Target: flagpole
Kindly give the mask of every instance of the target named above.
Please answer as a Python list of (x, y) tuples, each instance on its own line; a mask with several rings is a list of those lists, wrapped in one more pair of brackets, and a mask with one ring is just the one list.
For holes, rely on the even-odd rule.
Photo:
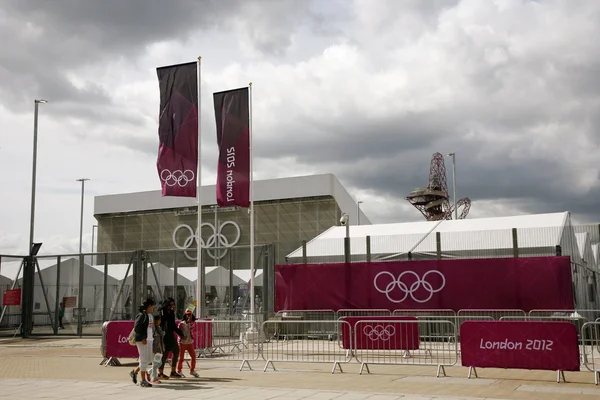
[(252, 320), (255, 321), (254, 281), (255, 270), (254, 261), (254, 213), (253, 190), (253, 156), (252, 113), (252, 81), (249, 84), (249, 146), (250, 160), (249, 164), (250, 170), (250, 183), (249, 187), (250, 201), (250, 265), (251, 272), (250, 283), (250, 304)]
[(201, 192), (202, 188), (201, 177), (201, 99), (201, 58), (199, 55), (197, 63), (197, 87), (198, 105), (197, 109), (198, 131), (198, 142), (197, 177), (196, 181), (197, 185), (197, 201), (198, 207), (196, 236), (197, 244), (197, 282), (196, 293), (197, 301), (196, 312), (198, 317), (203, 318), (205, 305), (203, 298), (204, 284), (203, 286), (202, 261), (202, 250), (201, 245), (202, 241), (201, 237), (202, 211), (202, 205)]

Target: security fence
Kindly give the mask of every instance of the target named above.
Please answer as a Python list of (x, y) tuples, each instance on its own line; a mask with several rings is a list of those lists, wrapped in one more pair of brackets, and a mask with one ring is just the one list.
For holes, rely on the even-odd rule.
[[(233, 262), (244, 258), (249, 252), (248, 246), (222, 248), (214, 247), (204, 250), (199, 274), (196, 260), (190, 260), (191, 252), (182, 250), (142, 251), (25, 257), (0, 255), (0, 301), (13, 290), (19, 291), (15, 302), (8, 304), (1, 303), (0, 336), (57, 335), (101, 335), (103, 322), (133, 319), (141, 302), (148, 296), (160, 303), (171, 297), (175, 300), (177, 316), (181, 317), (186, 309), (194, 309), (199, 316), (223, 319), (264, 321), (273, 308), (274, 259), (272, 255), (272, 246), (260, 245), (255, 247), (254, 310), (251, 309), (250, 270), (233, 269)], [(204, 290), (203, 300), (198, 301), (196, 290), (198, 277)], [(215, 253), (220, 251), (217, 265), (213, 266)], [(210, 249), (212, 257), (207, 256)]]

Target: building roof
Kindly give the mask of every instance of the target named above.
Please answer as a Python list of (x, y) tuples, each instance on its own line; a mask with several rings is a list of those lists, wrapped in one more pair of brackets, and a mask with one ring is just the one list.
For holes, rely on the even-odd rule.
[[(410, 251), (417, 253), (436, 252), (435, 232), (441, 232), (443, 251), (489, 250), (491, 249), (512, 248), (512, 227), (517, 229), (519, 247), (531, 247), (554, 246), (560, 244), (563, 229), (570, 219), (568, 212), (527, 215), (505, 217), (453, 220), (431, 221), (353, 226), (349, 230), (350, 238), (360, 238), (371, 237), (371, 254), (404, 253)], [(322, 257), (343, 255), (343, 239), (346, 235), (346, 228), (342, 226), (334, 226), (306, 244), (308, 257)], [(366, 240), (351, 240), (351, 254), (366, 254)], [(302, 247), (287, 255), (288, 258), (302, 258)]]
[[(289, 199), (296, 199), (323, 196), (332, 196), (342, 211), (355, 217), (357, 210), (357, 204), (334, 174), (321, 174), (317, 175), (302, 176), (254, 181), (254, 198), (255, 202)], [(192, 207), (197, 207), (197, 202), (195, 198), (176, 197), (163, 197), (161, 190), (96, 196), (94, 200), (94, 215), (134, 212)], [(201, 187), (202, 206), (216, 205), (216, 184)], [(370, 224), (368, 217), (361, 211), (360, 220), (362, 224)], [(355, 218), (351, 218), (351, 224), (355, 223)]]

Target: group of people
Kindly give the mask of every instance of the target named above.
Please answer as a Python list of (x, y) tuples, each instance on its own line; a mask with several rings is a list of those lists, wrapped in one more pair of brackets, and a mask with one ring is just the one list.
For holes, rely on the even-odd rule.
[[(139, 382), (141, 387), (150, 387), (154, 384), (159, 384), (163, 380), (183, 378), (182, 370), (185, 352), (189, 353), (191, 359), (190, 364), (190, 375), (197, 378), (199, 374), (195, 371), (196, 363), (196, 356), (194, 346), (195, 317), (191, 311), (185, 311), (182, 321), (177, 321), (175, 315), (176, 308), (174, 299), (170, 298), (164, 303), (157, 314), (153, 314), (156, 302), (151, 298), (147, 298), (141, 305), (134, 324), (135, 342), (138, 350), (139, 358), (139, 366), (130, 372), (130, 376), (134, 384), (138, 384), (138, 374), (140, 374)], [(169, 376), (164, 373), (164, 368), (170, 353), (172, 354), (171, 369)]]

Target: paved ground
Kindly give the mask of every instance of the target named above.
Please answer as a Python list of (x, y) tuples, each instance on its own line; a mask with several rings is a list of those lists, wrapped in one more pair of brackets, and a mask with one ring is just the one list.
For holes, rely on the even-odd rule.
[(83, 398), (87, 400), (112, 398), (143, 399), (217, 398), (222, 399), (403, 399), (407, 400), (450, 399), (458, 400), (503, 399), (525, 400), (592, 399), (600, 398), (600, 388), (594, 385), (593, 374), (588, 372), (566, 373), (568, 383), (555, 384), (556, 373), (547, 371), (479, 370), (479, 379), (466, 380), (467, 369), (460, 367), (447, 368), (448, 378), (435, 378), (436, 367), (384, 366), (371, 365), (371, 374), (358, 375), (360, 365), (354, 362), (344, 366), (344, 373), (331, 374), (331, 364), (276, 363), (277, 371), (262, 372), (265, 363), (252, 363), (253, 370), (238, 371), (240, 362), (199, 360), (200, 379), (171, 380), (151, 388), (142, 388), (131, 383), (127, 372), (136, 365), (134, 360), (121, 360), (125, 365), (118, 367), (103, 367), (99, 365), (101, 360), (99, 339), (66, 339), (24, 340), (18, 339), (0, 339), (0, 382), (3, 397), (65, 399)]

